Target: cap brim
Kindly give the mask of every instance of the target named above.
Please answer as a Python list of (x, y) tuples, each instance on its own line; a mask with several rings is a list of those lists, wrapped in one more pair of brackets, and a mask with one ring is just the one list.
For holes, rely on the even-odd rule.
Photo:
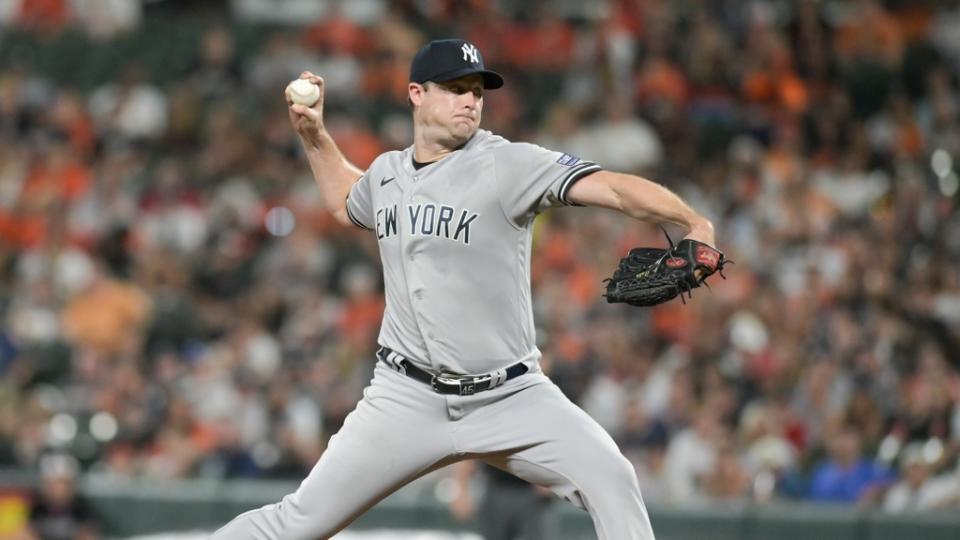
[(480, 74), (484, 82), (484, 89), (498, 89), (504, 85), (504, 79), (499, 73), (488, 70), (478, 70), (467, 68), (443, 74), (442, 76), (431, 79), (435, 82), (444, 82), (475, 74)]
[(484, 89), (498, 89), (504, 85), (504, 80), (502, 76), (498, 73), (493, 71), (486, 70), (481, 72), (484, 82)]

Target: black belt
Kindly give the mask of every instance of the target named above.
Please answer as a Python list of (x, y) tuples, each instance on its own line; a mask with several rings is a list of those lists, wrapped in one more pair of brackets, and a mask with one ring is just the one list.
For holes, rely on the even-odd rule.
[(494, 388), (528, 371), (528, 367), (522, 363), (517, 363), (508, 367), (489, 374), (473, 376), (464, 376), (448, 374), (434, 375), (416, 366), (405, 357), (386, 347), (381, 347), (377, 352), (378, 359), (393, 368), (416, 380), (432, 387), (434, 391), (441, 394), (466, 396)]

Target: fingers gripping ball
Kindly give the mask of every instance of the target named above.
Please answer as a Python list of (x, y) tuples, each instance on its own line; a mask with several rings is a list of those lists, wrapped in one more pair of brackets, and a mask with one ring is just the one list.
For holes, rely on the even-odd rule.
[(288, 84), (287, 88), (287, 92), (292, 103), (310, 107), (317, 103), (320, 97), (320, 89), (318, 85), (312, 83), (308, 80), (304, 79), (297, 79)]
[(723, 266), (731, 261), (726, 260), (722, 252), (706, 244), (690, 239), (685, 239), (669, 249), (649, 248), (636, 248), (620, 261), (618, 268), (611, 278), (607, 280), (606, 298), (609, 303), (626, 303), (636, 306), (651, 306), (661, 304), (685, 293), (692, 294), (692, 289), (697, 288), (713, 273), (718, 272), (722, 275)]

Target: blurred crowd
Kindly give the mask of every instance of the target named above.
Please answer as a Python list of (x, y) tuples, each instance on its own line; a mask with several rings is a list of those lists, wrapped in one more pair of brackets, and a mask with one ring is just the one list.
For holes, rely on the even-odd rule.
[[(130, 10), (101, 9), (118, 1), (0, 2), (0, 31), (21, 38), (0, 43), (0, 467), (32, 468), (49, 452), (72, 453), (84, 471), (127, 477), (302, 478), (370, 381), (384, 298), (375, 236), (341, 227), (326, 213), (288, 118), (282, 88), (306, 68), (326, 78), (328, 127), (349, 159), (364, 168), (381, 152), (410, 145), (412, 130), (405, 94), (410, 57), (427, 39), (460, 36), (474, 42), (508, 85), (487, 95), (482, 126), (513, 140), (525, 140), (662, 182), (714, 220), (719, 245), (736, 264), (688, 300), (645, 311), (605, 304), (601, 281), (633, 245), (666, 245), (662, 231), (604, 210), (553, 210), (538, 219), (532, 275), (543, 367), (558, 385), (607, 429), (634, 463), (647, 502), (811, 500), (907, 509), (960, 509), (960, 179), (960, 1), (800, 0), (740, 1), (593, 0), (588, 2), (454, 1), (287, 1), (203, 2), (195, 13), (186, 2), (124, 3)], [(87, 87), (41, 69), (14, 44), (80, 33), (82, 43), (107, 45), (150, 25), (151, 10), (166, 18), (202, 18), (205, 23), (173, 77), (157, 76), (168, 64), (143, 62), (137, 51), (117, 50), (115, 72)], [(238, 47), (239, 27), (256, 29), (252, 46)]]

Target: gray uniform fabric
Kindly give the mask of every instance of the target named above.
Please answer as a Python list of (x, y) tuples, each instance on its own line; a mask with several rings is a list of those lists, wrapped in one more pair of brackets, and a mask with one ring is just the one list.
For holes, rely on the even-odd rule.
[(351, 189), (347, 207), (352, 220), (358, 225), (373, 230), (379, 239), (386, 288), (386, 309), (378, 343), (406, 356), (420, 368), (463, 374), (488, 373), (521, 360), (533, 366), (541, 354), (536, 350), (529, 275), (532, 221), (537, 211), (564, 204), (568, 187), (580, 177), (601, 167), (530, 144), (512, 143), (481, 129), (459, 150), (429, 166), (415, 171), (412, 162), (413, 148), (382, 154)]
[(381, 362), (358, 405), (298, 490), (277, 503), (241, 515), (212, 535), (215, 540), (269, 539), (310, 540), (332, 536), (377, 502), (416, 477), (463, 459), (476, 458), (537, 484), (548, 486), (558, 495), (589, 511), (600, 540), (650, 540), (654, 537), (632, 465), (620, 453), (611, 437), (557, 388), (539, 369), (531, 305), (529, 269), (533, 217), (544, 208), (569, 204), (565, 196), (574, 181), (600, 169), (595, 164), (530, 144), (512, 143), (481, 129), (460, 150), (418, 171), (412, 165), (413, 148), (381, 155), (352, 188), (346, 207), (352, 222), (377, 234), (384, 268), (387, 304), (378, 344), (398, 352), (417, 366), (433, 373), (478, 374), (495, 372), (521, 360), (531, 371), (491, 390), (470, 396), (442, 395)]

